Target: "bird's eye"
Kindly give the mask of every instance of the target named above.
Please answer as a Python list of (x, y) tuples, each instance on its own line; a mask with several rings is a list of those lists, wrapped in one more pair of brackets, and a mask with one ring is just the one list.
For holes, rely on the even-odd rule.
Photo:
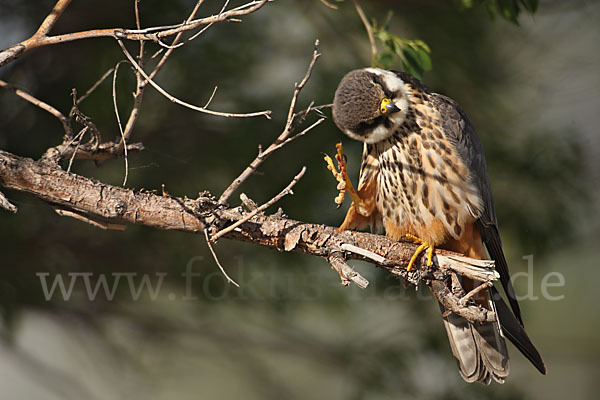
[(387, 107), (391, 102), (391, 100), (387, 98), (385, 98), (381, 101), (380, 106), (380, 110), (382, 114), (385, 114), (387, 111)]

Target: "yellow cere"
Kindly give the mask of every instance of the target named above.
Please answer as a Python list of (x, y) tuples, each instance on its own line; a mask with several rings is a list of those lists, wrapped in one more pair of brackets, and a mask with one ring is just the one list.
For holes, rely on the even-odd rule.
[(387, 98), (385, 98), (381, 101), (380, 108), (381, 113), (385, 114), (387, 111), (387, 104), (388, 106), (391, 102), (391, 100)]

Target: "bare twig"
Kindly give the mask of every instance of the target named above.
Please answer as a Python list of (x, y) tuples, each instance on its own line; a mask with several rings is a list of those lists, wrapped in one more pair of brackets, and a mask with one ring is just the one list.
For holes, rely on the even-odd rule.
[[(134, 102), (122, 136), (127, 140), (129, 139), (139, 116), (139, 114), (145, 89), (149, 81), (145, 79), (140, 70), (136, 69), (134, 71), (136, 76), (137, 86), (134, 95)], [(176, 35), (168, 51), (166, 51), (148, 76), (152, 80), (156, 76), (166, 63), (167, 60), (170, 56), (183, 34), (183, 30)], [(196, 4), (185, 22), (188, 23), (194, 19), (198, 11), (204, 0), (198, 0)], [(138, 57), (138, 63), (141, 67), (143, 64), (143, 45), (144, 41), (140, 39), (140, 49)], [(137, 0), (136, 1), (136, 24), (139, 30), (139, 18), (137, 8)]]
[(204, 108), (207, 108), (209, 106), (213, 99), (215, 95), (218, 88), (219, 87), (215, 86), (211, 95), (207, 101), (204, 106)]
[(346, 261), (341, 252), (333, 252), (327, 259), (330, 264), (335, 271), (340, 275), (342, 286), (348, 286), (352, 282), (362, 289), (365, 289), (369, 284), (368, 280), (363, 277), (346, 263)]
[(81, 213), (76, 212), (55, 207), (54, 211), (61, 216), (70, 217), (86, 223), (98, 228), (105, 230), (114, 230), (123, 231), (126, 229), (126, 225), (112, 223), (91, 218)]
[[(276, 140), (264, 151), (260, 151), (256, 158), (246, 168), (225, 190), (221, 195), (219, 199), (219, 204), (225, 204), (230, 197), (240, 185), (252, 175), (267, 157), (276, 150), (282, 147), (293, 130), (294, 114), (296, 102), (300, 92), (307, 82), (311, 74), (317, 59), (321, 55), (318, 52), (319, 40), (315, 40), (312, 58), (305, 75), (299, 84), (295, 82), (294, 91), (288, 112), (285, 128)], [(322, 118), (299, 134), (295, 136), (292, 140), (304, 134), (322, 122)], [(305, 116), (311, 109), (310, 106), (304, 113)]]
[(369, 22), (362, 8), (359, 4), (357, 0), (353, 0), (354, 5), (357, 12), (362, 22), (366, 29), (370, 44), (372, 56), (371, 62), (374, 67), (374, 62), (376, 58), (377, 54), (377, 48), (371, 24)]
[(86, 126), (80, 130), (80, 132), (67, 143), (67, 146), (71, 146), (75, 141), (77, 142), (71, 156), (69, 160), (69, 163), (67, 168), (67, 172), (70, 172), (74, 160), (80, 146), (82, 140), (89, 128)]
[(207, 229), (204, 229), (204, 233), (207, 245), (217, 265), (222, 273), (225, 277), (227, 281), (228, 282), (234, 284), (237, 288), (240, 285), (236, 282), (228, 275), (223, 267), (219, 261), (217, 256), (212, 246), (211, 241), (209, 237)]
[(90, 88), (86, 91), (84, 95), (76, 99), (75, 105), (79, 105), (82, 102), (93, 93), (100, 84), (113, 73), (114, 69), (114, 67), (112, 67), (103, 74)]
[(6, 88), (25, 100), (56, 117), (61, 123), (67, 135), (72, 135), (72, 130), (68, 119), (58, 110), (52, 106), (38, 99), (25, 91), (14, 86), (0, 79), (0, 87)]
[[(205, 26), (199, 31), (186, 40), (186, 42), (192, 41), (193, 40), (202, 34), (211, 27), (214, 23), (211, 23)], [(229, 4), (229, 0), (226, 0), (219, 13), (221, 16)], [(229, 20), (234, 22), (234, 19)], [(235, 20), (238, 21), (240, 20)]]
[(286, 137), (291, 133), (291, 129), (294, 117), (295, 106), (300, 92), (304, 87), (307, 83), (310, 78), (316, 62), (320, 55), (318, 51), (319, 44), (319, 40), (317, 39), (314, 44), (314, 48), (311, 61), (310, 62), (305, 75), (299, 84), (297, 82), (295, 85), (294, 91), (288, 112), (288, 115), (284, 132), (281, 134), (286, 136), (278, 138), (278, 141), (282, 140)]
[(329, 2), (326, 0), (320, 0), (322, 4), (329, 8), (336, 10), (339, 8), (338, 6), (334, 4)]
[(301, 171), (294, 178), (290, 183), (290, 184), (277, 195), (270, 200), (246, 215), (243, 218), (213, 235), (212, 236), (211, 241), (215, 242), (221, 237), (230, 232), (244, 223), (248, 221), (253, 217), (259, 213), (263, 211), (278, 201), (283, 197), (288, 194), (293, 194), (292, 189), (295, 185), (302, 177), (306, 171), (306, 167), (303, 167)]
[[(128, 158), (127, 147), (126, 139), (121, 121), (119, 114), (117, 102), (116, 87), (116, 82), (118, 70), (120, 65), (126, 61), (119, 61), (114, 68), (114, 71), (112, 85), (112, 94), (114, 110), (116, 116), (117, 122), (121, 136), (122, 142), (121, 141), (124, 152), (125, 172), (123, 183), (123, 186), (125, 186), (127, 181), (129, 168), (128, 162)], [(137, 5), (136, 10), (137, 12)]]
[[(29, 38), (4, 50), (0, 51), (0, 67), (12, 62), (33, 49), (44, 46), (84, 39), (104, 37), (111, 37), (117, 39), (140, 41), (140, 40), (158, 42), (163, 38), (175, 35), (179, 33), (195, 29), (199, 27), (220, 22), (234, 20), (238, 17), (250, 14), (256, 11), (263, 6), (270, 0), (261, 0), (259, 1), (252, 1), (240, 6), (219, 14), (203, 18), (197, 19), (184, 23), (175, 25), (131, 30), (133, 29), (114, 28), (96, 29), (53, 36), (41, 35), (36, 34)], [(49, 20), (53, 24), (58, 16), (58, 13), (54, 14), (56, 18), (50, 16)], [(67, 5), (70, 1), (60, 0), (57, 4)]]
[[(140, 17), (139, 12), (139, 2), (142, 0), (134, 0), (134, 11), (135, 15), (136, 27), (138, 30), (141, 29)], [(145, 42), (143, 40), (139, 40), (139, 46), (138, 61), (141, 65), (143, 63), (144, 45)]]
[(483, 290), (488, 288), (492, 286), (492, 282), (485, 282), (487, 283), (483, 283), (475, 288), (469, 292), (459, 300), (459, 305), (463, 306), (466, 305), (467, 301), (474, 296)]
[(44, 20), (36, 32), (33, 36), (36, 37), (42, 37), (47, 35), (54, 26), (62, 14), (68, 6), (72, 0), (58, 0), (50, 13)]
[(281, 148), (291, 142), (304, 135), (314, 128), (322, 123), (326, 118), (322, 117), (306, 128), (300, 132), (291, 137), (286, 138), (283, 142), (271, 146), (261, 153), (263, 160), (275, 151)]
[[(56, 163), (64, 159), (71, 158), (81, 160), (92, 160), (98, 162), (102, 162), (108, 159), (120, 158), (123, 154), (123, 150), (121, 145), (121, 141), (118, 142), (104, 142), (97, 146), (93, 143), (88, 143), (78, 146), (67, 143), (63, 143), (57, 146), (47, 149), (41, 159), (51, 161)], [(144, 147), (142, 143), (133, 143), (127, 145), (128, 154), (144, 151)]]
[(199, 112), (225, 117), (248, 117), (263, 116), (270, 118), (271, 111), (269, 110), (251, 113), (230, 113), (214, 111), (187, 103), (171, 95), (151, 79), (131, 55), (127, 50), (121, 40), (117, 40), (123, 52), (129, 61), (156, 90), (172, 102)]

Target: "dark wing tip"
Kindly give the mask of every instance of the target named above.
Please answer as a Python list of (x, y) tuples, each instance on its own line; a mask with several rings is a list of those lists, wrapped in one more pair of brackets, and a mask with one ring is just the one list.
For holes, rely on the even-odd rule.
[(522, 326), (524, 326), (520, 309), (510, 277), (507, 262), (503, 252), (500, 236), (496, 224), (485, 224), (482, 220), (477, 220), (477, 226), (491, 258), (495, 261), (495, 266), (500, 275), (500, 280), (504, 289), (515, 316)]
[(538, 371), (544, 375), (546, 375), (547, 371), (545, 363), (544, 363), (540, 354), (533, 344), (522, 326), (513, 314), (499, 294), (495, 287), (490, 287), (490, 289), (496, 308), (497, 315), (504, 334), (531, 363), (535, 366)]

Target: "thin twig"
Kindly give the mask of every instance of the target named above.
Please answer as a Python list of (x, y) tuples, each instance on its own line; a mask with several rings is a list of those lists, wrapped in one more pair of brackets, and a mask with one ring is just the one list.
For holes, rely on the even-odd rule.
[(291, 142), (304, 135), (314, 128), (322, 123), (326, 118), (320, 118), (302, 131), (291, 137), (289, 137), (282, 142), (274, 146), (270, 147), (262, 153), (263, 159), (265, 158), (273, 152), (277, 150)]
[(72, 0), (58, 0), (51, 12), (47, 16), (42, 23), (36, 32), (33, 36), (38, 37), (46, 36), (54, 26), (62, 14), (68, 6)]
[[(129, 139), (139, 116), (143, 97), (145, 89), (149, 81), (144, 78), (140, 71), (136, 68), (135, 72), (137, 85), (132, 108), (129, 116), (122, 136), (127, 140)], [(154, 79), (154, 78), (162, 68), (172, 53), (175, 46), (172, 46), (169, 50), (165, 52), (157, 64), (149, 75), (150, 79)], [(190, 14), (184, 23), (188, 23), (194, 19), (198, 11), (204, 0), (198, 0)], [(141, 67), (143, 64), (143, 40), (141, 40), (138, 61)], [(176, 45), (179, 41), (183, 34), (183, 31), (177, 34), (173, 40), (172, 45)], [(136, 24), (139, 30), (139, 16), (136, 14)], [(138, 12), (137, 7), (137, 0), (136, 1), (136, 12)]]
[[(273, 0), (261, 0), (259, 1), (253, 1), (220, 14), (198, 19), (185, 23), (175, 25), (140, 29), (107, 28), (101, 29), (95, 29), (52, 36), (42, 35), (35, 35), (6, 49), (0, 51), (0, 67), (5, 65), (19, 58), (23, 55), (32, 50), (39, 47), (78, 40), (102, 37), (111, 37), (117, 39), (123, 39), (135, 41), (151, 41), (156, 42), (160, 39), (198, 28), (198, 27), (225, 21), (237, 20), (236, 17), (248, 15), (256, 11), (267, 3)], [(68, 4), (68, 0), (61, 0), (56, 4)], [(56, 19), (50, 15), (46, 18), (54, 23)]]
[(204, 108), (208, 107), (211, 102), (213, 99), (215, 95), (218, 88), (216, 85), (211, 95), (206, 103), (205, 102)]
[(54, 210), (58, 215), (73, 218), (91, 225), (98, 228), (105, 230), (113, 230), (124, 231), (127, 226), (122, 224), (117, 224), (104, 221), (97, 220), (73, 211), (67, 210), (61, 208), (55, 207)]
[[(114, 110), (122, 140), (122, 144), (124, 152), (125, 172), (124, 180), (122, 185), (125, 186), (128, 178), (128, 172), (129, 168), (128, 163), (128, 158), (127, 145), (125, 136), (118, 109), (117, 101), (116, 88), (116, 82), (119, 66), (127, 61), (122, 61), (118, 62), (114, 68), (114, 71), (112, 85), (112, 94)], [(138, 1), (136, 0), (136, 5)]]
[(369, 22), (362, 8), (359, 4), (357, 0), (353, 0), (354, 5), (359, 16), (367, 32), (370, 44), (372, 56), (371, 61), (373, 65), (377, 55), (377, 48), (371, 24)]
[[(310, 62), (305, 75), (300, 84), (295, 84), (292, 98), (288, 112), (285, 128), (275, 141), (264, 151), (260, 151), (256, 157), (244, 170), (224, 191), (219, 198), (219, 204), (225, 204), (238, 187), (255, 172), (265, 159), (277, 149), (281, 148), (286, 140), (293, 130), (292, 124), (296, 114), (294, 114), (296, 102), (300, 92), (307, 82), (310, 77), (316, 61), (320, 55), (318, 52), (319, 40), (315, 41), (311, 62)], [(313, 127), (321, 123), (323, 121), (318, 121), (311, 127), (302, 132), (302, 135), (309, 131)], [(306, 111), (304, 115), (306, 115), (310, 109), (310, 106)]]
[(285, 129), (282, 135), (289, 135), (291, 126), (293, 121), (295, 106), (300, 92), (304, 87), (310, 78), (316, 62), (320, 55), (318, 52), (319, 40), (317, 39), (314, 44), (314, 48), (312, 58), (306, 73), (305, 75), (299, 84), (295, 84), (294, 92), (290, 106), (288, 111), (288, 115)]
[(0, 87), (6, 88), (14, 93), (18, 96), (29, 102), (39, 108), (49, 113), (58, 119), (61, 123), (67, 135), (72, 136), (72, 130), (68, 119), (58, 110), (52, 106), (38, 99), (24, 90), (18, 88), (13, 85), (6, 82), (0, 79)]
[[(165, 52), (153, 70), (149, 75), (150, 79), (155, 79), (154, 78), (162, 68), (173, 51), (173, 47)], [(198, 11), (204, 0), (197, 0), (196, 4), (188, 17), (184, 23), (188, 23), (194, 19)], [(175, 37), (170, 46), (176, 46), (183, 34), (183, 32), (179, 32)], [(147, 82), (144, 82), (143, 85), (145, 86)]]
[[(135, 15), (136, 27), (137, 29), (141, 29), (140, 17), (139, 10), (139, 2), (142, 0), (134, 0), (134, 11)], [(142, 40), (140, 40), (139, 43), (139, 50), (138, 61), (141, 65), (143, 63), (144, 43), (146, 43)]]
[(325, 108), (332, 108), (333, 104), (329, 103), (330, 104), (325, 104), (317, 106), (311, 106), (294, 114), (294, 118), (295, 118), (301, 115), (307, 115), (311, 111), (315, 111), (318, 115), (323, 116), (326, 114), (323, 114), (321, 110)]
[(228, 282), (234, 284), (235, 286), (239, 288), (239, 284), (236, 282), (228, 275), (223, 267), (219, 261), (215, 251), (214, 250), (210, 241), (207, 229), (204, 229), (205, 239), (206, 237), (206, 242), (211, 253), (215, 261), (222, 273), (224, 275)]
[(267, 202), (262, 205), (239, 220), (233, 224), (223, 229), (212, 236), (211, 241), (215, 242), (221, 237), (226, 234), (232, 231), (241, 225), (246, 222), (259, 213), (263, 211), (278, 201), (283, 197), (288, 194), (293, 194), (292, 188), (302, 177), (306, 171), (306, 167), (303, 167), (299, 174), (295, 176), (288, 186), (284, 189), (277, 195)]
[(459, 300), (459, 305), (464, 306), (466, 305), (467, 301), (481, 291), (488, 288), (492, 286), (492, 282), (485, 282), (476, 287)]
[(323, 4), (327, 7), (336, 10), (340, 9), (339, 8), (337, 5), (330, 3), (326, 0), (320, 0), (322, 4)]
[(76, 140), (78, 142), (77, 143), (75, 147), (69, 160), (69, 163), (67, 168), (67, 172), (70, 172), (74, 160), (78, 152), (79, 147), (83, 138), (85, 134), (89, 129), (86, 125), (85, 127), (84, 127), (80, 130), (76, 136), (69, 140), (69, 142), (65, 144), (68, 147), (72, 145)]
[(269, 110), (251, 113), (230, 113), (214, 111), (187, 103), (171, 95), (151, 79), (136, 62), (126, 48), (121, 40), (117, 40), (117, 41), (123, 52), (132, 65), (136, 68), (153, 87), (160, 93), (172, 102), (193, 110), (213, 115), (225, 117), (235, 117), (239, 118), (260, 116), (264, 116), (270, 119), (271, 110)]
[[(186, 40), (186, 42), (189, 42), (195, 39), (202, 34), (211, 27), (214, 23), (210, 23), (204, 27), (199, 31)], [(222, 15), (229, 3), (229, 0), (226, 0), (220, 11), (218, 15)]]
[(112, 67), (104, 73), (85, 93), (84, 95), (80, 97), (76, 100), (75, 104), (78, 105), (85, 100), (88, 96), (92, 94), (93, 91), (109, 76), (113, 73), (114, 67)]

